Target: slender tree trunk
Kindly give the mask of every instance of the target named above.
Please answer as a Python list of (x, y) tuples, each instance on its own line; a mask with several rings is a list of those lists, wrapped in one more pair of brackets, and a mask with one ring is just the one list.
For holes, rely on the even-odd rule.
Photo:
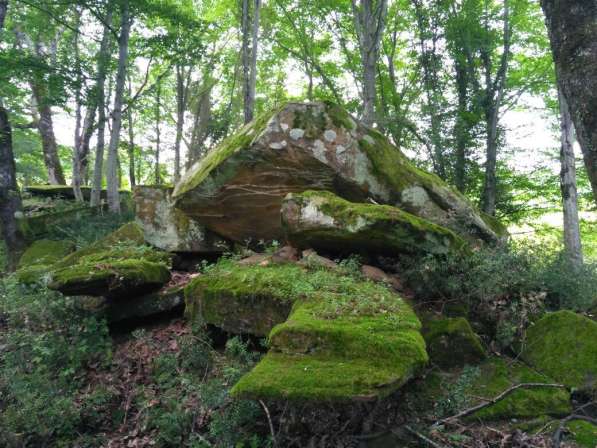
[(156, 88), (156, 97), (155, 120), (156, 143), (155, 160), (155, 181), (156, 185), (161, 185), (160, 164), (160, 140), (161, 136), (160, 132), (161, 118), (161, 83), (158, 81)]
[(584, 162), (591, 185), (594, 198), (597, 205), (597, 38), (597, 3), (593, 0), (540, 0), (545, 13), (557, 75), (564, 96), (569, 106), (576, 133), (583, 155)]
[[(131, 187), (136, 186), (135, 163), (135, 153), (134, 132), (133, 113), (133, 109), (130, 105), (127, 109), (128, 130), (129, 140), (127, 147), (128, 148), (129, 164), (128, 171), (129, 169), (129, 180)], [(132, 96), (132, 82), (129, 76), (128, 88), (129, 100)]]
[(191, 139), (191, 144), (187, 156), (187, 169), (196, 161), (200, 159), (205, 153), (205, 140), (207, 136), (208, 125), (211, 119), (211, 90), (213, 87), (213, 81), (208, 73), (204, 77), (205, 79), (195, 112), (193, 129)]
[(559, 88), (558, 95), (560, 110), (561, 138), (560, 160), (561, 164), (560, 181), (563, 205), (563, 224), (564, 244), (565, 250), (572, 264), (577, 267), (581, 266), (583, 262), (577, 199), (576, 176), (575, 159), (573, 147), (574, 137), (574, 130), (570, 113), (565, 99)]
[(387, 0), (361, 0), (358, 5), (356, 0), (352, 0), (353, 18), (359, 42), (359, 48), (361, 56), (362, 72), (363, 79), (362, 84), (363, 114), (363, 122), (371, 127), (377, 120), (375, 108), (376, 108), (376, 69), (382, 35), (384, 30), (387, 13)]
[(21, 211), (21, 200), (16, 180), (16, 170), (12, 146), (12, 134), (9, 120), (7, 112), (0, 103), (0, 226), (7, 251), (7, 269), (12, 272), (16, 267), (19, 258), (22, 251), (25, 246), (24, 236), (20, 230), (16, 217)]
[(36, 80), (31, 83), (32, 90), (37, 110), (39, 115), (38, 123), (38, 129), (41, 138), (44, 161), (48, 175), (48, 182), (53, 185), (65, 185), (66, 183), (58, 153), (57, 145), (53, 127), (53, 121), (51, 108), (47, 101), (47, 96), (45, 88), (40, 80)]
[(5, 18), (7, 13), (8, 7), (8, 0), (0, 0), (0, 29), (1, 31), (4, 27)]
[(250, 0), (242, 0), (242, 20), (241, 24), (242, 40), (243, 92), (243, 107), (245, 124), (250, 122), (254, 116), (257, 66), (256, 68), (258, 45), (261, 0), (253, 0), (253, 10), (251, 15)]
[[(75, 31), (74, 36), (74, 44), (73, 42), (76, 75), (75, 110), (75, 126), (72, 174), (72, 178), (71, 182), (73, 189), (74, 196), (77, 201), (83, 202), (84, 198), (81, 189), (82, 178), (81, 165), (82, 133), (82, 79), (79, 43), (79, 33)], [(81, 19), (81, 10), (76, 8), (76, 18), (75, 29), (79, 31)]]
[(174, 180), (175, 184), (179, 182), (181, 172), (180, 151), (184, 127), (184, 114), (185, 110), (184, 91), (184, 69), (180, 64), (176, 64), (176, 86), (177, 112), (176, 129), (175, 146), (174, 150), (175, 154)]
[(466, 185), (466, 167), (467, 153), (468, 135), (466, 122), (468, 93), (468, 83), (466, 70), (461, 64), (455, 63), (456, 82), (458, 95), (458, 101), (457, 114), (454, 127), (454, 132), (456, 151), (456, 157), (454, 171), (454, 179), (456, 188), (461, 192), (465, 193)]
[(118, 148), (120, 140), (120, 134), (122, 122), (122, 109), (128, 58), (130, 28), (131, 24), (129, 6), (128, 0), (125, 0), (122, 7), (121, 16), (121, 26), (119, 40), (119, 55), (114, 100), (113, 116), (107, 164), (107, 197), (109, 210), (114, 213), (120, 213), (120, 202), (118, 184)]
[(491, 71), (491, 63), (490, 56), (487, 51), (482, 52), (482, 57), (484, 64), (486, 83), (485, 106), (486, 130), (486, 155), (485, 174), (482, 203), (484, 212), (490, 215), (495, 215), (496, 210), (497, 180), (496, 170), (497, 164), (498, 130), (500, 109), (502, 104), (510, 55), (511, 36), (510, 19), (509, 0), (504, 0), (503, 35), (503, 49), (499, 67), (494, 80), (492, 80)]
[(106, 104), (105, 83), (108, 66), (110, 49), (110, 29), (108, 25), (112, 23), (112, 10), (109, 8), (106, 19), (106, 25), (104, 26), (102, 39), (98, 56), (97, 67), (97, 81), (95, 93), (96, 98), (98, 121), (96, 150), (93, 175), (93, 180), (90, 201), (90, 205), (96, 207), (101, 204), (101, 196), (103, 176), (103, 166), (105, 143), (106, 111)]

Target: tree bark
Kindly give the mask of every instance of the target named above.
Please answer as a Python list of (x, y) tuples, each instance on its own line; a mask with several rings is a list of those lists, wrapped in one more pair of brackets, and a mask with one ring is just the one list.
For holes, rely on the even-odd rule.
[(4, 24), (8, 8), (8, 0), (0, 0), (0, 30), (4, 29)]
[[(131, 187), (136, 186), (136, 180), (135, 167), (136, 163), (135, 158), (135, 151), (133, 119), (133, 109), (130, 105), (127, 109), (128, 131), (129, 139), (127, 147), (128, 148), (129, 164), (129, 180)], [(128, 88), (129, 100), (132, 96), (132, 82), (129, 76)]]
[(243, 107), (245, 124), (250, 122), (254, 116), (257, 66), (256, 68), (258, 45), (261, 0), (254, 0), (252, 15), (250, 9), (250, 0), (242, 0), (242, 19), (241, 23), (242, 45), (243, 85), (242, 83), (243, 97)]
[(482, 201), (483, 211), (488, 214), (494, 216), (496, 211), (497, 179), (496, 173), (497, 163), (498, 129), (500, 108), (502, 104), (508, 67), (510, 58), (511, 35), (510, 20), (509, 0), (504, 0), (503, 35), (503, 48), (499, 68), (493, 80), (491, 73), (491, 56), (486, 49), (482, 50), (481, 55), (485, 72), (486, 83), (485, 100), (486, 138), (486, 152), (485, 175)]
[(106, 18), (106, 23), (104, 26), (102, 39), (98, 56), (97, 67), (97, 83), (95, 92), (98, 118), (97, 138), (92, 187), (90, 201), (90, 205), (96, 207), (101, 204), (101, 196), (103, 176), (103, 166), (105, 143), (106, 109), (106, 100), (105, 83), (109, 59), (111, 32), (110, 27), (112, 20), (112, 10), (109, 8)]
[(361, 58), (362, 72), (363, 79), (362, 84), (363, 114), (362, 118), (364, 123), (370, 126), (377, 122), (376, 111), (376, 70), (381, 40), (383, 34), (387, 12), (387, 0), (361, 0), (358, 5), (356, 0), (352, 0), (353, 18), (358, 39)]
[(597, 38), (597, 3), (593, 0), (540, 0), (545, 13), (557, 75), (564, 96), (569, 107), (579, 143), (581, 147), (585, 164), (596, 204), (597, 204)]
[(81, 17), (81, 10), (76, 8), (76, 19), (75, 28), (77, 31), (74, 35), (74, 52), (76, 76), (75, 109), (75, 125), (72, 174), (72, 179), (71, 183), (73, 188), (73, 192), (76, 200), (82, 202), (84, 201), (83, 195), (81, 189), (82, 178), (81, 163), (82, 135), (82, 81), (81, 64), (79, 44), (79, 35), (78, 31), (80, 27)]
[(118, 148), (120, 140), (120, 134), (122, 123), (122, 109), (128, 59), (129, 41), (131, 22), (130, 18), (129, 1), (125, 0), (123, 3), (121, 13), (121, 26), (119, 38), (119, 55), (114, 98), (114, 106), (112, 114), (112, 125), (107, 163), (107, 191), (108, 207), (111, 212), (116, 213), (120, 213), (120, 203), (118, 183), (119, 179), (118, 172)]
[(206, 151), (205, 144), (205, 140), (207, 136), (208, 127), (211, 120), (211, 92), (214, 83), (209, 74), (207, 74), (198, 100), (194, 115), (194, 121), (190, 147), (187, 156), (187, 169), (196, 161), (202, 157)]
[(574, 136), (574, 130), (568, 106), (560, 88), (558, 90), (558, 97), (559, 101), (561, 133), (560, 138), (561, 142), (560, 155), (561, 168), (560, 175), (560, 182), (563, 206), (563, 223), (564, 247), (570, 261), (575, 267), (582, 266), (583, 260), (578, 211), (575, 160), (573, 148)]
[(12, 134), (9, 120), (7, 112), (0, 103), (0, 226), (7, 251), (7, 269), (12, 272), (16, 267), (21, 252), (25, 246), (24, 236), (20, 230), (17, 222), (16, 215), (21, 212), (21, 200), (16, 180), (16, 170), (12, 145)]
[(160, 127), (161, 123), (161, 83), (158, 81), (156, 88), (156, 97), (155, 120), (156, 146), (155, 157), (155, 181), (156, 185), (161, 185), (160, 165), (160, 145), (161, 131)]

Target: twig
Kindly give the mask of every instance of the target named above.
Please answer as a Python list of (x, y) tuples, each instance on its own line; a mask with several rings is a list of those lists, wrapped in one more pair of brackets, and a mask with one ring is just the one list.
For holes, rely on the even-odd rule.
[[(444, 448), (444, 446), (439, 444), (420, 433), (416, 431), (409, 426), (404, 426), (405, 430), (419, 439), (434, 448)], [(391, 432), (395, 434), (394, 430)]]
[(263, 409), (266, 415), (268, 422), (272, 439), (273, 446), (275, 447), (279, 446), (277, 444), (274, 427), (272, 422), (271, 417), (269, 410), (265, 404), (262, 400), (258, 400)]
[(561, 384), (545, 383), (521, 383), (512, 386), (505, 390), (494, 398), (485, 402), (464, 410), (452, 416), (440, 420), (435, 423), (435, 425), (439, 425), (471, 415), (484, 408), (492, 405), (503, 399), (518, 389), (523, 389), (543, 387), (560, 388), (566, 388), (566, 386)]

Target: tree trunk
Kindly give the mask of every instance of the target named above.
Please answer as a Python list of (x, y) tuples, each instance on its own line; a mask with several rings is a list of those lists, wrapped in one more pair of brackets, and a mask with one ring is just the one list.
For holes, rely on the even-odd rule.
[(359, 48), (361, 56), (362, 76), (363, 122), (370, 126), (377, 121), (376, 112), (376, 70), (381, 40), (383, 34), (387, 12), (387, 0), (361, 0), (359, 6), (356, 0), (352, 0), (353, 18), (358, 39), (359, 39)]
[(72, 174), (72, 179), (71, 183), (76, 201), (83, 202), (84, 198), (81, 190), (82, 176), (80, 158), (81, 160), (82, 135), (81, 131), (82, 125), (82, 82), (81, 63), (79, 47), (79, 35), (78, 31), (80, 26), (81, 18), (81, 10), (76, 8), (76, 19), (75, 28), (77, 31), (74, 35), (74, 44), (73, 42), (76, 76), (75, 109), (75, 125)]
[(66, 183), (58, 153), (57, 145), (53, 127), (52, 111), (47, 99), (46, 87), (42, 85), (43, 81), (36, 80), (31, 83), (31, 87), (39, 117), (37, 124), (41, 139), (44, 161), (48, 175), (48, 182), (53, 185), (65, 185)]
[(8, 6), (8, 0), (0, 0), (0, 30), (4, 29), (4, 24), (7, 12)]
[(206, 75), (202, 91), (196, 105), (193, 129), (191, 139), (191, 144), (187, 156), (187, 169), (196, 161), (200, 159), (204, 154), (206, 150), (205, 145), (205, 140), (207, 136), (208, 126), (211, 119), (211, 91), (213, 87), (213, 81), (209, 75)]
[(585, 165), (592, 188), (594, 198), (597, 205), (597, 38), (597, 3), (593, 0), (540, 0), (545, 13), (557, 75), (564, 96), (569, 107), (579, 143), (581, 147)]
[(155, 160), (155, 181), (156, 185), (161, 185), (160, 164), (160, 141), (161, 107), (161, 83), (158, 81), (156, 88), (156, 97), (155, 120), (156, 143)]
[(185, 110), (184, 91), (184, 69), (180, 64), (176, 64), (176, 91), (177, 109), (176, 132), (174, 153), (175, 153), (174, 181), (175, 185), (180, 179), (181, 170), (180, 151), (184, 127), (184, 114)]
[(454, 134), (456, 150), (456, 156), (454, 170), (454, 180), (456, 188), (461, 192), (464, 193), (466, 189), (466, 167), (467, 155), (468, 137), (467, 120), (466, 118), (468, 110), (467, 104), (468, 94), (468, 82), (466, 70), (462, 65), (456, 62), (455, 65), (455, 74), (458, 96), (458, 100), (457, 113), (454, 128)]
[(560, 110), (561, 138), (560, 160), (561, 164), (560, 182), (563, 206), (563, 224), (564, 244), (565, 250), (571, 263), (577, 267), (581, 266), (583, 262), (578, 211), (575, 164), (575, 160), (573, 148), (574, 136), (574, 130), (568, 106), (564, 97), (558, 88), (558, 95)]
[[(135, 161), (135, 149), (134, 138), (133, 115), (133, 110), (130, 104), (127, 110), (128, 127), (129, 141), (127, 147), (128, 147), (129, 165), (128, 169), (129, 173), (129, 180), (131, 188), (136, 186)], [(129, 76), (128, 88), (129, 100), (132, 96), (132, 82)]]
[(109, 26), (112, 21), (112, 12), (109, 8), (106, 18), (106, 25), (104, 26), (102, 39), (98, 56), (97, 67), (97, 83), (95, 92), (98, 118), (98, 129), (92, 188), (90, 200), (90, 205), (96, 207), (101, 204), (101, 197), (103, 174), (103, 165), (105, 141), (106, 111), (106, 107), (105, 82), (109, 60), (110, 46), (110, 30)]
[(254, 0), (252, 15), (250, 9), (250, 0), (242, 0), (242, 20), (241, 24), (242, 42), (243, 88), (243, 107), (245, 124), (250, 122), (254, 116), (257, 66), (256, 68), (260, 14), (261, 0)]
[(25, 245), (24, 238), (20, 230), (16, 219), (16, 215), (21, 212), (21, 200), (16, 180), (16, 170), (12, 146), (12, 134), (7, 112), (0, 103), (0, 226), (7, 251), (7, 267), (10, 272), (16, 268), (19, 257)]
[(125, 0), (122, 7), (121, 16), (121, 26), (119, 38), (119, 55), (114, 100), (113, 116), (107, 164), (107, 197), (109, 210), (114, 213), (120, 213), (120, 202), (118, 184), (118, 148), (120, 140), (120, 134), (122, 122), (122, 109), (126, 75), (126, 70), (128, 58), (130, 28), (131, 24), (129, 6), (128, 0)]

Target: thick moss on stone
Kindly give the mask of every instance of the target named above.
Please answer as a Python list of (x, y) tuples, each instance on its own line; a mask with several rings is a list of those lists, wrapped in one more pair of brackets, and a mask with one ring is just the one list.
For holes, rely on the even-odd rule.
[(142, 259), (127, 259), (117, 260), (109, 258), (99, 259), (90, 259), (83, 258), (76, 264), (55, 270), (51, 274), (51, 281), (48, 286), (51, 289), (57, 290), (66, 295), (81, 295), (104, 296), (112, 298), (131, 297), (157, 289), (169, 281), (171, 273), (165, 264), (153, 262)]
[[(568, 415), (572, 411), (569, 394), (564, 388), (542, 387), (538, 388), (520, 389), (515, 391), (503, 399), (492, 405), (479, 411), (470, 417), (471, 419), (492, 420), (499, 420), (516, 418), (521, 419), (531, 419), (545, 415), (560, 416)], [(518, 362), (496, 358), (491, 358), (481, 366), (481, 372), (470, 391), (471, 397), (481, 397), (490, 399), (495, 397), (505, 390), (513, 385), (523, 383), (554, 383), (554, 380), (539, 373)]]
[(106, 315), (109, 322), (117, 322), (125, 320), (145, 317), (170, 311), (183, 305), (184, 303), (184, 287), (177, 286), (170, 288), (165, 287), (159, 291), (125, 300), (109, 300), (107, 303), (107, 310)]
[(473, 331), (468, 321), (462, 317), (456, 318), (430, 318), (424, 320), (423, 329), (422, 333), (427, 345), (427, 349), (432, 362), (442, 368), (449, 368), (471, 364), (477, 364), (483, 360), (486, 356), (486, 352), (481, 343), (480, 339)]
[(302, 193), (287, 195), (282, 204), (282, 220), (288, 239), (297, 245), (325, 250), (341, 250), (351, 252), (360, 251), (368, 254), (377, 253), (387, 255), (395, 255), (402, 252), (411, 253), (443, 253), (460, 250), (466, 247), (465, 241), (450, 230), (391, 206), (348, 202), (327, 191), (307, 191)]
[(23, 283), (28, 284), (38, 282), (45, 278), (52, 265), (74, 250), (75, 246), (71, 241), (38, 240), (28, 247), (21, 257), (16, 274), (18, 280)]
[(545, 316), (527, 330), (524, 348), (522, 355), (523, 359), (540, 371), (571, 387), (583, 388), (585, 387), (596, 388), (597, 370), (597, 322), (578, 314), (568, 311), (558, 311)]

